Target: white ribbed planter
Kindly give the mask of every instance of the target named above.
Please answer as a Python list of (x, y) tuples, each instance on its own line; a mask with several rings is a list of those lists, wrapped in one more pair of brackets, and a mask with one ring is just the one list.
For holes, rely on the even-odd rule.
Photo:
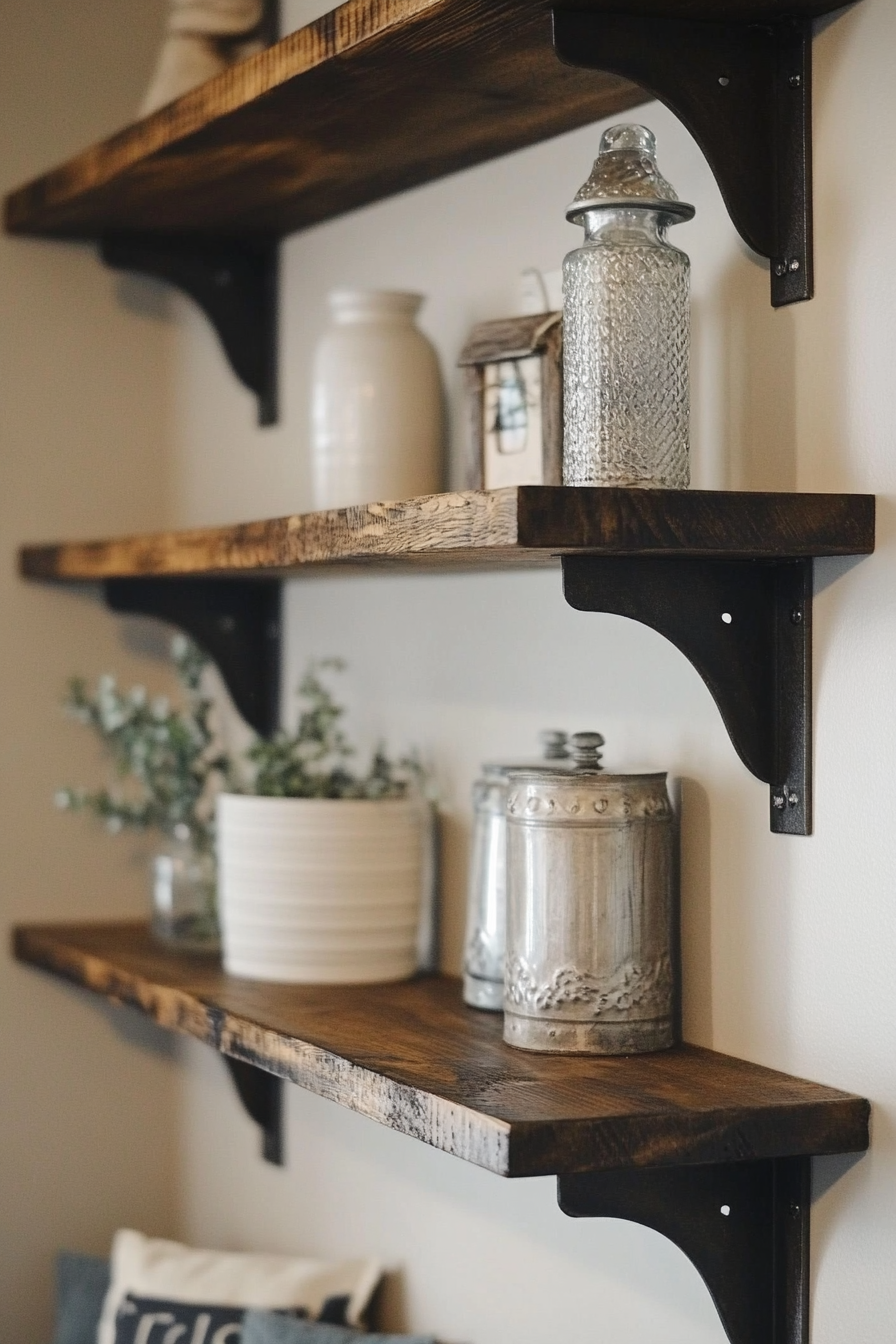
[(416, 972), (422, 899), (429, 873), (430, 809), (418, 799), (377, 801), (270, 798), (224, 794), (217, 801), (219, 906), (225, 971), (241, 977), (293, 983), (370, 983), (404, 979)]

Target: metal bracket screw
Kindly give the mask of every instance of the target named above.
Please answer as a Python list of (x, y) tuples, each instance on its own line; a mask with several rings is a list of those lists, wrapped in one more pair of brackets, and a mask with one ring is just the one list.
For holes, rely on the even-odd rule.
[(794, 608), (791, 612), (790, 617), (791, 623), (796, 626), (800, 625), (803, 620), (803, 612), (798, 608)]
[(795, 88), (800, 88), (802, 84), (802, 80), (799, 74), (790, 75), (789, 82), (790, 87)]
[(775, 275), (781, 277), (790, 272), (799, 272), (801, 265), (799, 258), (785, 258), (776, 262), (774, 268)]

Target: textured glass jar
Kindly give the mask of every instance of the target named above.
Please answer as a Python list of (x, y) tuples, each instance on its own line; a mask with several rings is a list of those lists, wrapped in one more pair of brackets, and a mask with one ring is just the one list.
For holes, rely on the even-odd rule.
[(599, 735), (581, 732), (570, 739), (577, 767), (571, 772), (541, 767), (511, 773), (507, 810), (507, 948), (504, 1002), (504, 1040), (518, 1048), (549, 1053), (630, 1054), (667, 1049), (677, 1041), (679, 985), (677, 922), (676, 825), (663, 773), (617, 774), (602, 772), (595, 748)]
[(585, 228), (585, 243), (564, 260), (564, 484), (683, 488), (689, 485), (689, 259), (665, 239), (668, 225), (693, 217), (694, 208), (681, 202), (656, 167), (654, 135), (644, 127), (623, 125), (605, 131), (592, 173), (566, 214)]
[(173, 949), (189, 953), (219, 953), (221, 944), (217, 912), (216, 866), (213, 854), (198, 852), (192, 843), (186, 828), (187, 835), (170, 839), (163, 852), (157, 854), (152, 860), (152, 933), (155, 938)]

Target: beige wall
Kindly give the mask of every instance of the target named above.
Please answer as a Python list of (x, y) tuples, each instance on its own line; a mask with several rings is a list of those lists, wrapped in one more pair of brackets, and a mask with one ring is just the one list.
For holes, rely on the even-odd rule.
[[(873, 1097), (875, 1150), (861, 1161), (828, 1159), (815, 1163), (813, 1291), (814, 1344), (885, 1339), (892, 1333), (893, 1066), (896, 837), (890, 818), (896, 726), (891, 690), (894, 656), (892, 510), (887, 501), (896, 481), (891, 388), (896, 297), (888, 256), (896, 191), (886, 149), (896, 128), (892, 73), (896, 12), (889, 0), (866, 0), (823, 30), (816, 43), (817, 300), (775, 315), (768, 306), (768, 277), (737, 241), (705, 163), (682, 128), (656, 104), (640, 114), (658, 132), (662, 167), (699, 214), (675, 233), (694, 265), (694, 484), (866, 490), (882, 494), (879, 553), (860, 563), (819, 565), (817, 613), (817, 830), (810, 840), (769, 835), (766, 790), (739, 765), (707, 692), (683, 658), (650, 631), (614, 618), (576, 614), (562, 603), (557, 574), (347, 578), (293, 583), (288, 590), (287, 685), (310, 654), (341, 653), (351, 662), (346, 687), (361, 738), (420, 744), (440, 782), (445, 816), (445, 966), (458, 967), (471, 781), (482, 758), (529, 750), (538, 727), (601, 727), (611, 763), (664, 765), (683, 780), (685, 1013), (688, 1038)], [(154, 1048), (125, 1045), (96, 1006), (30, 972), (5, 971), (17, 1005), (29, 1001), (32, 1026), (15, 1028), (9, 1075), (34, 1050), (51, 1111), (48, 1143), (32, 1142), (33, 1113), (11, 1123), (22, 1171), (58, 1152), (54, 1207), (44, 1199), (18, 1275), (36, 1280), (45, 1249), (86, 1229), (80, 1244), (97, 1245), (120, 1215), (215, 1245), (382, 1255), (391, 1268), (388, 1323), (432, 1330), (451, 1344), (537, 1344), (561, 1338), (573, 1344), (721, 1344), (722, 1330), (695, 1270), (660, 1237), (625, 1223), (568, 1221), (557, 1210), (552, 1181), (505, 1182), (288, 1088), (288, 1169), (266, 1168), (216, 1058), (196, 1044), (183, 1051), (181, 1111), (175, 1116), (174, 1066)], [(164, 378), (165, 322), (125, 307), (104, 275), (71, 249), (4, 244), (3, 264), (19, 313), (2, 334), (5, 362), (24, 360), (23, 322), (45, 311), (32, 364), (3, 413), (16, 416), (17, 495), (3, 538), (120, 530), (143, 521), (212, 522), (282, 513), (306, 504), (308, 368), (328, 289), (343, 282), (419, 289), (429, 296), (421, 321), (442, 353), (457, 446), (462, 404), (453, 361), (473, 321), (511, 312), (517, 273), (528, 264), (551, 269), (577, 239), (562, 210), (591, 166), (598, 126), (434, 184), (290, 239), (284, 250), (281, 425), (258, 431), (250, 397), (231, 380), (204, 320), (175, 299), (171, 375)], [(52, 700), (71, 666), (126, 665), (120, 629), (82, 599), (10, 586), (8, 557), (3, 598), (16, 603), (16, 637), (2, 657), (19, 748), (4, 816), (17, 843), (3, 852), (17, 876), (3, 885), (15, 913), (112, 912), (140, 893), (113, 845), (41, 810), (54, 783), (86, 759), (83, 740), (53, 723)], [(126, 1161), (140, 1125), (148, 1136), (132, 1176), (113, 1170), (93, 1203), (76, 1168), (102, 1145), (72, 1130), (72, 1115)], [(72, 149), (66, 122), (38, 163)], [(325, 6), (290, 0), (289, 21), (301, 22)], [(130, 385), (113, 401), (107, 365)], [(69, 1106), (73, 1075), (88, 1096)]]
[[(15, 548), (25, 539), (106, 533), (161, 522), (164, 507), (168, 329), (159, 312), (160, 295), (147, 287), (121, 283), (95, 263), (91, 249), (0, 239), (0, 711), (0, 898), (4, 922), (135, 913), (143, 907), (143, 877), (126, 844), (113, 842), (81, 820), (60, 817), (52, 807), (53, 792), (62, 782), (96, 779), (96, 763), (82, 730), (64, 722), (57, 705), (68, 673), (116, 668), (122, 675), (166, 675), (156, 655), (149, 660), (128, 648), (94, 596), (27, 587), (15, 578)], [(160, 1231), (172, 1229), (175, 1219), (177, 1078), (169, 1040), (128, 1015), (101, 1010), (86, 995), (13, 964), (4, 950), (0, 964), (0, 1300), (3, 1337), (25, 1344), (44, 1344), (50, 1334), (52, 1257), (58, 1245), (105, 1250), (111, 1229), (122, 1221), (144, 1222)], [(88, 6), (8, 0), (3, 7), (0, 169), (3, 192), (129, 119), (148, 72), (162, 4), (129, 5), (126, 25), (116, 0), (100, 0)]]

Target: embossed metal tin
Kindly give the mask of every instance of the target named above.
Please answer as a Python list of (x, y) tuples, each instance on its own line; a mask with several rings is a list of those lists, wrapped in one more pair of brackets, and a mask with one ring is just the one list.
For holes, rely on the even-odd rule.
[[(474, 825), (469, 879), (464, 960), (463, 999), (470, 1006), (492, 1011), (501, 1011), (503, 1003), (506, 926), (506, 811), (509, 773), (521, 765), (495, 764), (483, 766), (483, 775), (473, 786)], [(567, 758), (567, 734), (554, 730), (547, 730), (540, 735), (546, 761), (559, 762)]]
[(570, 773), (541, 768), (514, 770), (509, 776), (507, 874), (508, 905), (504, 1005), (504, 1041), (523, 1049), (556, 1053), (623, 1054), (662, 1050), (675, 1044), (677, 1027), (677, 897), (675, 821), (663, 773), (614, 774), (586, 768)]

